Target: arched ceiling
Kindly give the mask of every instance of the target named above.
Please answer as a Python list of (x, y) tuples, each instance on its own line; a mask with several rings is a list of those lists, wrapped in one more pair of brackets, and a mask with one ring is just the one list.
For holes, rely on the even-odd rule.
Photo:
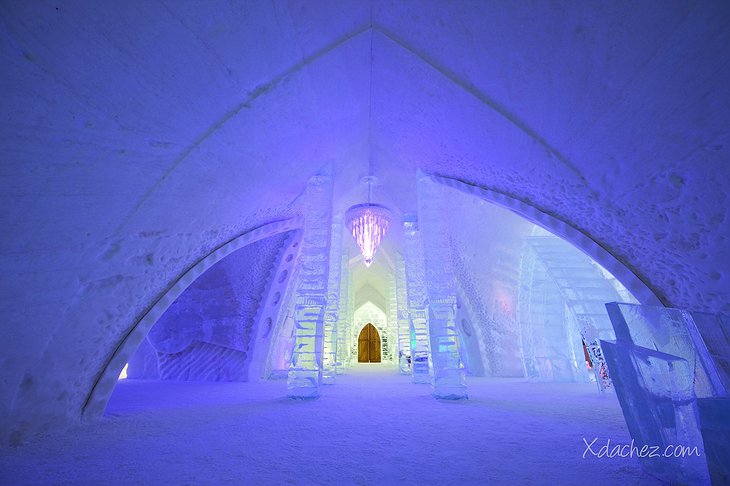
[[(58, 335), (86, 331), (90, 322), (99, 328), (101, 346), (111, 346), (148, 304), (201, 256), (244, 231), (292, 215), (308, 178), (329, 163), (335, 173), (336, 210), (365, 199), (359, 180), (367, 174), (379, 178), (373, 197), (403, 212), (415, 210), (415, 169), (455, 178), (518, 198), (581, 230), (631, 268), (669, 305), (713, 312), (730, 312), (729, 168), (730, 108), (730, 4), (725, 1), (586, 4), (571, 2), (454, 2), (330, 1), (160, 2), (3, 2), (0, 6), (1, 171), (3, 303), (13, 345), (2, 362), (14, 376), (27, 359), (50, 353), (66, 341)], [(1, 388), (15, 391), (16, 376)]]
[(694, 292), (681, 287), (684, 278), (728, 283), (712, 254), (728, 255), (724, 233), (718, 242), (717, 228), (725, 222), (729, 103), (727, 45), (729, 9), (725, 2), (672, 2), (657, 10), (655, 5), (493, 2), (384, 2), (370, 1), (205, 3), (170, 2), (106, 4), (19, 2), (2, 6), (2, 56), (5, 69), (3, 112), (14, 115), (4, 122), (3, 150), (12, 190), (3, 192), (10, 233), (31, 240), (62, 236), (67, 240), (115, 238), (136, 230), (189, 229), (253, 225), (280, 214), (302, 190), (305, 179), (327, 163), (334, 163), (340, 206), (364, 198), (356, 183), (362, 175), (375, 174), (383, 184), (375, 194), (403, 211), (414, 210), (414, 169), (447, 175), (513, 194), (576, 225), (626, 260), (670, 304), (718, 310), (727, 307), (727, 294)]

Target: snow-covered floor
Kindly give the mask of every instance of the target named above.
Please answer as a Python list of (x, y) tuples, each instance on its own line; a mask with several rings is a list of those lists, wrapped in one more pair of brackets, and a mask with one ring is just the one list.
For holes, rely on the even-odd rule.
[(337, 385), (325, 387), (318, 400), (294, 401), (286, 398), (284, 381), (253, 383), (196, 383), (120, 381), (108, 406), (106, 419), (63, 434), (47, 436), (19, 448), (0, 450), (0, 485), (41, 484), (107, 485), (114, 484), (337, 484), (518, 484), (522, 485), (659, 484), (641, 472), (637, 459), (582, 457), (585, 449), (583, 439), (599, 438), (596, 444), (631, 442), (615, 395), (600, 396), (593, 385), (528, 383), (522, 380), (469, 378), (470, 400), (455, 402), (434, 400), (427, 385), (416, 385), (389, 368), (377, 365), (360, 365), (337, 377)]

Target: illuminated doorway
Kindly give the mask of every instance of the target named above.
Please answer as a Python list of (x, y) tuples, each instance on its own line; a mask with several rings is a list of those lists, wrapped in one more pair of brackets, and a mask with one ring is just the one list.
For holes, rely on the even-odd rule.
[(381, 345), (380, 336), (376, 328), (370, 323), (369, 323), (364, 326), (359, 335), (358, 340), (358, 363), (381, 363)]

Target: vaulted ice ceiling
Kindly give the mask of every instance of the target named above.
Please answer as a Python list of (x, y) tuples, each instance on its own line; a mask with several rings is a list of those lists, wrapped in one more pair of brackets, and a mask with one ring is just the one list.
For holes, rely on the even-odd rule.
[[(417, 168), (515, 197), (581, 231), (634, 271), (666, 305), (716, 312), (730, 312), (729, 158), (730, 118), (730, 4), (724, 1), (605, 4), (538, 2), (411, 2), (334, 0), (311, 2), (5, 2), (0, 9), (2, 205), (2, 250), (4, 327), (13, 345), (3, 353), (3, 408), (9, 405), (23, 370), (31, 378), (55, 363), (54, 349), (96, 349), (88, 361), (101, 360), (135, 321), (185, 271), (213, 249), (251, 228), (296, 215), (296, 201), (310, 176), (329, 166), (336, 176), (336, 210), (364, 200), (363, 175), (377, 176), (372, 198), (403, 212), (416, 210), (415, 177)], [(44, 357), (34, 372), (26, 362)]]

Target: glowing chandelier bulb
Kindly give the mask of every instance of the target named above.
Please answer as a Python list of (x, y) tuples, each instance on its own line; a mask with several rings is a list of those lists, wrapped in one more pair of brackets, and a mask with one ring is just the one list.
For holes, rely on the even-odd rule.
[(383, 237), (387, 232), (390, 222), (390, 211), (385, 207), (381, 205), (368, 203), (354, 206), (349, 209), (345, 215), (345, 219), (347, 226), (358, 245), (363, 256), (366, 267), (368, 267), (372, 264), (375, 253)]

